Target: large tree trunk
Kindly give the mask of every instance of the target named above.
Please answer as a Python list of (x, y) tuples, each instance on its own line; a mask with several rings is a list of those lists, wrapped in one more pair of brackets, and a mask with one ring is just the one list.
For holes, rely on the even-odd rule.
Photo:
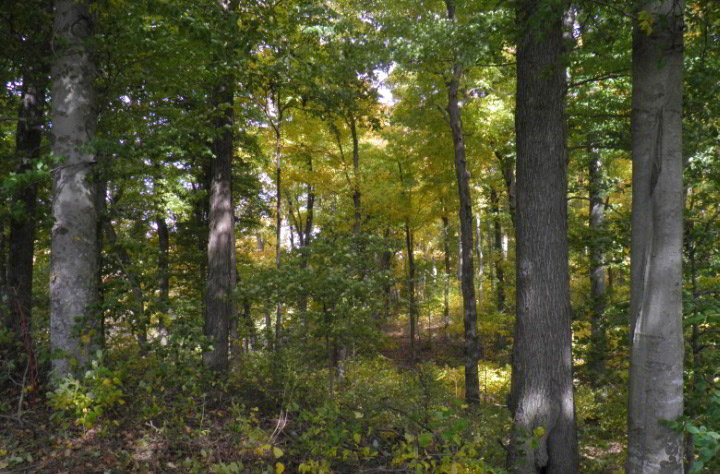
[(95, 159), (88, 146), (96, 127), (94, 79), (95, 70), (87, 42), (93, 34), (93, 23), (87, 2), (72, 0), (55, 0), (55, 53), (52, 70), (52, 153), (61, 160), (53, 175), (53, 214), (54, 222), (51, 239), (50, 312), (50, 334), (51, 350), (55, 357), (51, 363), (56, 377), (64, 377), (75, 367), (81, 368), (87, 365), (97, 332), (94, 306), (97, 301), (96, 268), (97, 264), (96, 241), (95, 187), (89, 180)]
[(604, 218), (605, 209), (602, 172), (602, 158), (597, 149), (591, 149), (591, 155), (589, 165), (589, 225), (591, 233), (589, 246), (591, 291), (590, 296), (592, 308), (590, 317), (591, 327), (590, 347), (588, 365), (591, 372), (591, 383), (596, 384), (601, 380), (604, 372), (607, 347), (606, 335), (603, 325), (603, 317), (605, 309), (607, 286), (607, 268), (605, 264), (605, 255), (599, 235), (601, 231)]
[[(464, 351), (465, 379), (465, 397), (468, 402), (475, 403), (479, 401), (479, 386), (478, 373), (479, 349), (477, 329), (477, 316), (474, 284), (473, 251), (473, 228), (474, 224), (472, 214), (469, 180), (469, 171), (467, 170), (462, 123), (458, 98), (460, 81), (463, 71), (461, 64), (453, 64), (452, 75), (447, 83), (448, 99), (447, 111), (453, 139), (454, 149), (454, 159), (458, 185), (462, 272), (461, 285), (463, 298), (464, 318), (464, 334), (465, 338)], [(447, 18), (454, 23), (457, 23), (454, 0), (446, 0)]]
[[(31, 318), (32, 300), (33, 266), (37, 200), (37, 181), (31, 180), (16, 192), (10, 222), (8, 273), (9, 305), (12, 315), (10, 328), (18, 335), (22, 326), (29, 330)], [(16, 133), (17, 173), (22, 174), (32, 170), (32, 161), (39, 158), (43, 127), (44, 94), (47, 80), (42, 71), (31, 71), (24, 76), (19, 117)]]
[[(219, 116), (216, 120), (216, 129), (221, 131), (212, 143), (213, 154), (210, 199), (208, 254), (208, 266), (206, 292), (206, 310), (204, 332), (213, 345), (211, 350), (203, 354), (203, 359), (206, 366), (215, 370), (226, 370), (228, 365), (228, 342), (230, 323), (235, 314), (235, 307), (232, 297), (236, 282), (236, 265), (234, 219), (232, 195), (232, 162), (234, 142), (233, 135), (234, 114), (233, 106), (235, 86), (233, 76), (224, 77), (223, 85), (217, 87), (215, 93)], [(224, 110), (219, 109), (223, 103)]]
[(683, 414), (682, 251), (682, 220), (683, 208), (681, 131), (682, 109), (683, 27), (682, 10), (685, 3), (681, 0), (665, 0), (658, 2), (645, 0), (637, 4), (652, 20), (649, 34), (637, 23), (634, 28), (633, 55), (632, 136), (633, 168), (631, 296), (630, 311), (631, 337), (630, 383), (628, 417), (628, 473), (665, 472), (683, 472), (682, 434), (663, 424), (661, 420), (675, 420)]
[(567, 157), (564, 107), (566, 94), (563, 36), (563, 6), (547, 1), (521, 0), (518, 5), (517, 18), (521, 33), (517, 55), (516, 135), (517, 139), (517, 201), (516, 230), (517, 311), (513, 355), (513, 367), (510, 403), (514, 425), (509, 456), (510, 469), (517, 473), (570, 474), (578, 471), (577, 444), (572, 380), (571, 331), (571, 313), (569, 286), (566, 191), (567, 187)]

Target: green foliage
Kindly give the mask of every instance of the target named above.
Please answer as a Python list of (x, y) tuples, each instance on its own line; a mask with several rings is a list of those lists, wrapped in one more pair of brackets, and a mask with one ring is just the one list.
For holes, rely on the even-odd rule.
[(86, 371), (82, 379), (77, 379), (71, 374), (59, 381), (56, 389), (48, 394), (48, 404), (56, 411), (56, 418), (60, 419), (65, 418), (84, 428), (91, 428), (98, 422), (102, 415), (125, 404), (123, 397), (121, 375), (120, 371), (114, 371), (101, 364), (102, 354), (98, 353), (97, 358), (93, 361), (90, 369)]

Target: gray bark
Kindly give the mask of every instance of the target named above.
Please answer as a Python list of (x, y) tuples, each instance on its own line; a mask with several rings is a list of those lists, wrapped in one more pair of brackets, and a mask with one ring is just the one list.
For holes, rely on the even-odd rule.
[(681, 122), (682, 118), (682, 97), (683, 39), (682, 0), (641, 1), (637, 5), (654, 19), (650, 35), (635, 24), (633, 43), (633, 87), (631, 125), (632, 137), (633, 171), (631, 294), (630, 313), (631, 336), (630, 384), (628, 416), (628, 451), (627, 472), (632, 474), (652, 472), (673, 473), (683, 471), (682, 434), (661, 424), (661, 420), (675, 420), (683, 414), (682, 245), (682, 217), (683, 211)]
[(517, 17), (520, 30), (517, 57), (516, 138), (517, 147), (516, 270), (517, 274), (516, 319), (510, 404), (514, 426), (508, 460), (511, 472), (534, 474), (568, 474), (578, 472), (577, 443), (572, 380), (571, 331), (571, 312), (569, 286), (566, 191), (567, 187), (567, 152), (564, 108), (566, 91), (564, 62), (563, 23), (564, 6), (531, 0), (521, 0), (518, 4)]
[(591, 382), (595, 384), (602, 379), (602, 375), (604, 371), (607, 346), (606, 334), (603, 325), (603, 317), (606, 303), (607, 283), (607, 268), (605, 264), (605, 255), (603, 246), (597, 235), (602, 231), (605, 209), (602, 172), (602, 158), (597, 149), (591, 149), (589, 168), (589, 226), (591, 233), (589, 246), (590, 268), (591, 330), (588, 366), (591, 372)]
[[(474, 224), (472, 213), (469, 180), (469, 172), (467, 167), (461, 115), (458, 97), (461, 78), (463, 74), (462, 65), (455, 63), (452, 68), (451, 76), (446, 83), (448, 95), (447, 113), (452, 134), (454, 149), (454, 160), (458, 185), (462, 272), (461, 285), (463, 299), (464, 319), (464, 334), (465, 398), (470, 403), (476, 403), (480, 400), (478, 375), (479, 347), (477, 329), (477, 314), (474, 284), (473, 251), (473, 228)], [(454, 0), (445, 0), (447, 11), (447, 18), (454, 23), (457, 23)]]
[(89, 360), (97, 330), (95, 317), (97, 297), (96, 272), (96, 230), (95, 187), (90, 182), (92, 164), (96, 161), (88, 145), (95, 132), (96, 121), (94, 108), (95, 96), (93, 81), (95, 70), (87, 42), (93, 33), (93, 21), (89, 12), (88, 3), (74, 0), (55, 0), (54, 26), (55, 40), (55, 53), (52, 70), (52, 151), (61, 160), (53, 175), (52, 210), (54, 222), (51, 239), (50, 310), (50, 341), (53, 354), (52, 368), (56, 377), (64, 377), (76, 366), (80, 368), (86, 366)]

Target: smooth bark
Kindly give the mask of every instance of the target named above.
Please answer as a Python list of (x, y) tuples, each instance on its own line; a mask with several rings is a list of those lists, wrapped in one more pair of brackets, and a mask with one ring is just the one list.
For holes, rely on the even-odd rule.
[(627, 472), (631, 474), (653, 472), (683, 472), (682, 434), (663, 424), (663, 420), (677, 420), (683, 413), (683, 358), (684, 354), (682, 316), (682, 219), (684, 198), (682, 184), (682, 97), (683, 37), (682, 0), (639, 1), (640, 10), (652, 18), (651, 31), (643, 30), (639, 24), (635, 25), (633, 37), (633, 85), (631, 127), (632, 134), (633, 178), (630, 323), (631, 331), (630, 381), (628, 418), (628, 451)]
[(94, 346), (93, 341), (97, 335), (96, 304), (97, 300), (96, 269), (97, 265), (96, 234), (95, 187), (89, 182), (95, 158), (89, 146), (96, 126), (94, 78), (95, 70), (88, 43), (94, 27), (87, 2), (72, 0), (55, 0), (54, 26), (55, 48), (52, 71), (52, 152), (60, 161), (53, 173), (52, 211), (54, 220), (51, 239), (50, 309), (50, 342), (53, 355), (52, 366), (55, 376), (63, 377), (76, 367), (81, 368), (87, 365)]
[(534, 474), (568, 474), (578, 472), (577, 443), (572, 379), (571, 332), (571, 314), (569, 286), (566, 189), (567, 185), (567, 160), (565, 114), (565, 96), (566, 92), (563, 35), (564, 6), (546, 1), (521, 0), (518, 4), (517, 19), (520, 33), (517, 55), (516, 138), (517, 154), (516, 264), (517, 280), (516, 303), (517, 311), (513, 352), (513, 366), (510, 405), (513, 416), (513, 430), (508, 460), (511, 472)]
[(605, 254), (599, 235), (602, 231), (605, 211), (602, 171), (602, 157), (597, 149), (591, 149), (591, 153), (589, 165), (589, 226), (591, 234), (589, 242), (590, 272), (590, 292), (591, 308), (590, 321), (591, 325), (590, 346), (588, 366), (591, 372), (591, 383), (596, 384), (601, 380), (604, 372), (607, 347), (607, 340), (603, 323), (603, 318), (606, 304), (607, 282), (607, 268), (605, 264)]

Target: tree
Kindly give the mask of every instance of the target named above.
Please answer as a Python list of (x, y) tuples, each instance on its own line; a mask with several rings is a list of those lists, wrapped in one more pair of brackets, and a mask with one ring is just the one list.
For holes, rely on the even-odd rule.
[(682, 317), (682, 218), (684, 203), (682, 180), (682, 133), (683, 0), (665, 0), (661, 2), (643, 1), (637, 3), (637, 20), (634, 26), (632, 110), (631, 122), (633, 167), (631, 294), (630, 313), (631, 347), (628, 423), (628, 473), (661, 472), (681, 472), (683, 468), (682, 434), (663, 424), (663, 420), (676, 420), (683, 414), (683, 357), (684, 351)]
[(517, 284), (516, 301), (517, 311), (513, 352), (512, 387), (510, 401), (514, 427), (509, 455), (509, 465), (516, 473), (577, 473), (577, 442), (573, 399), (567, 227), (567, 161), (565, 118), (565, 69), (563, 35), (564, 5), (557, 2), (524, 0), (518, 3), (517, 17), (520, 34), (517, 51), (516, 142), (517, 149), (516, 260)]
[[(204, 332), (214, 345), (211, 350), (203, 354), (203, 359), (207, 367), (217, 370), (225, 370), (228, 365), (228, 338), (231, 321), (236, 315), (232, 294), (236, 283), (235, 229), (232, 193), (232, 163), (234, 151), (234, 114), (233, 107), (235, 92), (235, 76), (230, 69), (220, 72), (214, 87), (212, 101), (216, 109), (214, 120), (215, 129), (211, 147), (213, 156), (211, 166), (211, 177), (209, 203), (208, 266), (205, 300), (205, 319)], [(227, 35), (225, 44), (233, 45), (230, 37), (236, 24), (234, 11), (237, 7), (237, 1), (218, 1), (218, 7), (221, 11), (223, 27), (221, 31)], [(223, 51), (221, 63), (229, 62), (232, 66), (232, 48), (228, 47), (229, 51)]]
[[(467, 169), (465, 147), (459, 101), (460, 83), (463, 73), (463, 66), (455, 56), (450, 76), (446, 81), (448, 99), (446, 108), (448, 121), (452, 132), (455, 168), (458, 188), (461, 249), (462, 274), (461, 279), (465, 334), (465, 398), (470, 402), (477, 402), (480, 397), (477, 365), (479, 360), (479, 344), (477, 332), (477, 313), (474, 283), (473, 246), (474, 221), (472, 215), (472, 203), (470, 195), (469, 174)], [(457, 23), (456, 9), (454, 0), (446, 0), (447, 18), (453, 25)]]
[(81, 367), (87, 364), (92, 343), (97, 334), (94, 306), (97, 300), (96, 269), (96, 227), (95, 188), (90, 179), (95, 158), (90, 148), (96, 125), (95, 111), (94, 66), (88, 42), (93, 35), (94, 27), (88, 3), (71, 0), (55, 0), (55, 52), (52, 69), (52, 150), (59, 162), (53, 174), (53, 203), (52, 255), (50, 285), (51, 310), (50, 315), (50, 334), (53, 357), (52, 366), (57, 377), (63, 377), (72, 371), (76, 365)]

